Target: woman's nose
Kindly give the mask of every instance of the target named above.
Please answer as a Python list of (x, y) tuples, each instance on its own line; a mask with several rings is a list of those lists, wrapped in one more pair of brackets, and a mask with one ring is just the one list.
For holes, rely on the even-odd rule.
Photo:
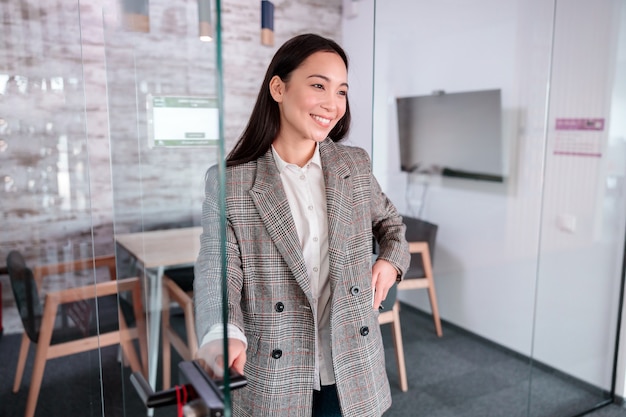
[(323, 102), (322, 103), (322, 108), (329, 111), (333, 111), (337, 109), (337, 105), (338, 97), (331, 93), (327, 94), (326, 95)]

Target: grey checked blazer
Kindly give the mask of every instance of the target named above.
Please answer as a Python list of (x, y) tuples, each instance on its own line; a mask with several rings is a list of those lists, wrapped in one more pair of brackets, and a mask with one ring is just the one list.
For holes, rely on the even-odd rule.
[[(198, 334), (201, 339), (213, 324), (222, 322), (221, 271), (225, 266), (227, 275), (228, 321), (243, 330), (248, 340), (247, 359), (244, 371), (249, 385), (232, 393), (233, 416), (306, 417), (312, 413), (312, 394), (315, 375), (314, 367), (316, 314), (311, 307), (311, 287), (290, 209), (271, 150), (255, 161), (227, 168), (225, 175), (225, 230), (221, 229), (218, 179), (220, 174), (214, 166), (207, 174), (205, 201), (203, 207), (201, 249), (197, 263), (194, 293)], [(370, 159), (364, 150), (335, 143), (328, 139), (319, 144), (326, 188), (329, 235), (329, 263), (332, 293), (331, 304), (331, 322), (333, 365), (343, 417), (378, 417), (390, 406), (391, 401), (377, 312), (372, 307), (371, 266), (373, 233), (380, 245), (379, 258), (389, 260), (403, 275), (408, 266), (409, 256), (402, 219), (380, 188), (371, 171)], [(225, 263), (222, 255), (221, 232), (225, 233)]]

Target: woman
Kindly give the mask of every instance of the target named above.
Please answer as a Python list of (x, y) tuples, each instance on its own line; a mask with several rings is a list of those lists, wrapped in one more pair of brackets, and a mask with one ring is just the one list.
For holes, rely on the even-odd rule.
[[(279, 48), (269, 66), (247, 127), (227, 159), (225, 176), (226, 260), (228, 307), (228, 366), (245, 375), (249, 384), (232, 394), (233, 416), (311, 416), (378, 417), (389, 408), (391, 401), (377, 312), (390, 287), (402, 276), (410, 260), (402, 220), (373, 177), (369, 157), (364, 150), (335, 143), (347, 134), (350, 122), (346, 53), (333, 41), (311, 33), (295, 37)], [(197, 328), (202, 341), (198, 354), (214, 371), (219, 371), (223, 342), (222, 338), (220, 289), (221, 257), (218, 170), (214, 167), (207, 175), (200, 254), (196, 266), (195, 293)], [(372, 267), (372, 234), (380, 245), (379, 255)]]

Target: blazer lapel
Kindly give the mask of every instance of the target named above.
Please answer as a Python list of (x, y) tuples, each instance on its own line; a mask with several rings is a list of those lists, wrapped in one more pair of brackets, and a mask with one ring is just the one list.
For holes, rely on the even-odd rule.
[(326, 185), (326, 190), (328, 221), (329, 255), (329, 260), (331, 285), (333, 292), (337, 282), (343, 274), (345, 259), (345, 243), (349, 236), (352, 213), (352, 182), (350, 177), (351, 173), (348, 165), (343, 158), (342, 154), (332, 141), (328, 139), (320, 144), (320, 153)]
[(302, 289), (310, 300), (312, 297), (311, 288), (304, 259), (298, 238), (297, 232), (288, 201), (284, 191), (280, 177), (270, 149), (266, 154), (257, 160), (257, 170), (255, 182), (250, 191), (250, 195), (263, 222), (271, 238)]

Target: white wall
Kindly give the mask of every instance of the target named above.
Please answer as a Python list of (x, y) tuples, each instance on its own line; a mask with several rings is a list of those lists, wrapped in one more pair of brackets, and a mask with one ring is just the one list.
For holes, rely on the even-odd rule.
[(372, 146), (372, 106), (373, 84), (374, 40), (374, 0), (365, 1), (343, 0), (342, 27), (343, 38), (342, 45), (349, 58), (349, 98), (352, 121), (350, 133), (345, 143), (359, 146), (367, 150), (371, 156)]
[[(625, 219), (624, 154), (618, 146), (626, 135), (623, 126), (611, 120), (611, 109), (624, 101), (624, 86), (615, 83), (618, 30), (626, 25), (621, 1), (613, 0), (590, 2), (579, 0), (561, 1), (554, 15), (554, 4), (545, 1), (501, 0), (430, 2), (423, 0), (377, 2), (376, 17), (373, 112), (374, 122), (373, 153), (375, 173), (383, 187), (404, 214), (421, 216), (440, 225), (435, 257), (435, 274), (442, 318), (473, 332), (603, 388), (610, 389)], [(504, 185), (451, 179), (410, 177), (400, 172), (394, 97), (429, 94), (436, 89), (457, 92), (493, 88), (502, 89), (503, 133), (509, 176)], [(555, 118), (605, 117), (607, 128), (595, 136), (580, 136), (600, 148), (601, 157), (564, 156), (553, 153), (562, 145), (556, 141)], [(354, 19), (344, 19), (344, 45), (350, 45), (350, 54), (368, 59), (367, 42), (359, 43), (370, 25), (370, 14), (359, 15), (361, 29)], [(430, 309), (424, 292), (402, 295), (403, 300), (420, 308)], [(358, 1), (359, 11), (374, 9), (374, 1)], [(364, 65), (358, 68), (358, 77), (364, 80), (371, 70)], [(574, 219), (574, 231), (562, 221)]]

